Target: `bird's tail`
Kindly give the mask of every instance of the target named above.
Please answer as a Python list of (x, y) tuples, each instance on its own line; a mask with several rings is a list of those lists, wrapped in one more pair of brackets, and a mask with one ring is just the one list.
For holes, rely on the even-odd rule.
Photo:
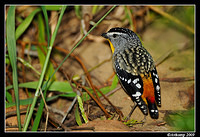
[(159, 115), (157, 107), (155, 101), (153, 103), (151, 100), (147, 99), (148, 107), (150, 115), (152, 119), (158, 119)]

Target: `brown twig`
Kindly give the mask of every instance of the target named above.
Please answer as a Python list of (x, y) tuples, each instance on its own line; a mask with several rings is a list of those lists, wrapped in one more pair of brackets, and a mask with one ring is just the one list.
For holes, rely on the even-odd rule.
[(99, 90), (96, 86), (96, 88), (98, 91), (106, 100), (115, 110), (118, 114), (120, 118), (120, 120), (124, 119), (121, 117), (124, 117), (123, 113), (114, 105), (113, 105), (107, 97), (103, 94), (101, 90)]
[(84, 89), (89, 95), (99, 106), (105, 114), (108, 119), (110, 116), (107, 111), (102, 105), (90, 92), (91, 91), (88, 91), (85, 87), (80, 85), (80, 87)]
[(49, 112), (48, 107), (45, 100), (41, 89), (40, 88), (40, 92), (45, 106), (45, 108), (47, 112), (46, 120), (45, 125), (45, 127), (44, 131), (46, 132), (48, 122)]
[[(106, 96), (106, 97), (114, 93), (122, 87), (120, 86), (117, 87), (111, 91), (104, 95)], [(102, 100), (103, 100), (103, 97), (99, 98)]]
[[(88, 70), (87, 69), (79, 57), (78, 57), (74, 54), (72, 53), (70, 56), (74, 57), (80, 64), (82, 67), (89, 81), (90, 85), (94, 92), (98, 101), (100, 102), (100, 100), (96, 91), (92, 82), (91, 77), (89, 74)], [(60, 49), (60, 51), (63, 51), (68, 54), (70, 52), (68, 51), (56, 46), (53, 47), (56, 49)]]
[[(49, 116), (49, 121), (54, 121), (50, 123), (55, 123), (59, 125), (61, 127), (66, 131), (70, 131), (71, 129), (68, 127), (67, 127), (54, 117), (54, 113), (53, 115), (50, 111)], [(46, 110), (44, 114), (47, 115), (47, 114)], [(54, 125), (55, 127), (55, 124)]]
[(167, 82), (180, 82), (191, 81), (195, 80), (194, 79), (193, 75), (192, 77), (182, 77), (168, 78), (159, 78), (160, 81)]
[(157, 66), (159, 65), (172, 55), (175, 50), (171, 49), (173, 50), (170, 50), (163, 55), (159, 58), (157, 60), (155, 63), (156, 67)]
[(94, 132), (95, 127), (81, 127), (75, 126), (77, 127), (70, 127), (71, 130), (93, 130)]
[(110, 77), (105, 81), (109, 82), (115, 75), (115, 72), (113, 72)]
[[(14, 116), (18, 115), (16, 114), (16, 110), (12, 111), (6, 113), (6, 118), (13, 116)], [(20, 114), (25, 114), (27, 112), (27, 108), (22, 108), (24, 109), (20, 109)], [(37, 111), (36, 107), (34, 110), (35, 111)]]
[[(79, 58), (74, 54), (72, 52), (71, 56), (73, 57), (79, 62), (83, 69), (86, 75), (89, 82), (90, 87), (92, 88), (96, 96), (97, 100), (94, 102), (99, 102), (96, 104), (101, 104), (98, 106), (100, 106), (102, 110), (103, 110), (108, 117), (108, 115), (106, 113), (105, 108), (103, 107), (99, 97), (94, 86), (92, 82), (91, 77), (89, 74), (88, 70), (87, 69), (83, 63), (80, 58)], [(56, 49), (61, 49), (59, 50), (63, 51), (68, 54), (70, 52), (68, 51), (56, 46), (53, 47)], [(93, 96), (92, 99), (94, 99), (94, 96), (92, 95)], [(76, 83), (75, 80), (74, 83)], [(83, 87), (82, 85), (81, 87)]]

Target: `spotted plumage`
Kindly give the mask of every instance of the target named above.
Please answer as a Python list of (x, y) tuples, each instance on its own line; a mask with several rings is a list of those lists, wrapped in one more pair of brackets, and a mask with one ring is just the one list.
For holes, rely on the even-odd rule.
[(140, 109), (143, 113), (145, 115), (147, 115), (149, 109), (150, 116), (155, 119), (159, 118), (158, 117), (158, 111), (157, 106), (161, 106), (160, 86), (157, 71), (152, 57), (147, 50), (143, 47), (141, 42), (138, 36), (132, 31), (128, 29), (122, 28), (111, 28), (107, 33), (103, 33), (102, 36), (106, 38), (109, 42), (113, 53), (113, 66), (122, 86), (125, 91), (131, 98), (134, 102), (136, 102)]

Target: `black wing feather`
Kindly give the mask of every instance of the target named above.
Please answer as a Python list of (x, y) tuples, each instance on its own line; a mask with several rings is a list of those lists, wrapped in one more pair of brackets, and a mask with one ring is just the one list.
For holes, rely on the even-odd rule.
[(145, 115), (149, 114), (148, 113), (147, 105), (146, 104), (141, 97), (141, 96), (143, 93), (143, 84), (142, 79), (140, 75), (133, 75), (130, 73), (129, 73), (122, 69), (119, 69), (118, 65), (117, 63), (119, 62), (115, 62), (115, 68), (114, 66), (117, 75), (124, 90), (131, 98), (132, 100), (136, 102), (140, 109), (143, 113)]
[(159, 107), (161, 107), (161, 99), (160, 88), (160, 84), (157, 72), (156, 68), (154, 68), (151, 72), (153, 84), (154, 86), (154, 93), (156, 102)]

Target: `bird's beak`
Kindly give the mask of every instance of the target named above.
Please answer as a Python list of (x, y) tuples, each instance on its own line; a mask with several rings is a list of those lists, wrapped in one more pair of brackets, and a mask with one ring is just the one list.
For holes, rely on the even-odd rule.
[(103, 33), (101, 36), (107, 39), (108, 39), (107, 33)]

